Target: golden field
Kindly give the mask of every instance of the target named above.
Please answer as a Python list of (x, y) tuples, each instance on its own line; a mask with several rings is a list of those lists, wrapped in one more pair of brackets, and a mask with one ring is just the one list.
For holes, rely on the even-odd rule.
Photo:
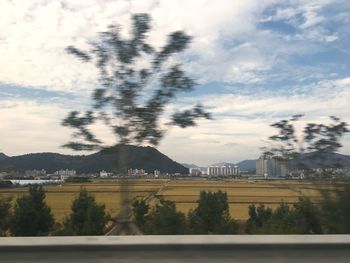
[[(60, 221), (67, 215), (69, 214), (72, 202), (79, 192), (82, 187), (86, 189), (90, 193), (95, 196), (97, 202), (105, 205), (108, 211), (112, 216), (116, 216), (118, 214), (120, 207), (121, 185), (119, 181), (113, 180), (103, 180), (89, 183), (69, 183), (61, 185), (53, 185), (45, 186), (46, 194), (46, 202), (51, 208), (56, 220)], [(133, 180), (129, 188), (129, 194), (132, 198), (143, 197), (157, 192), (164, 182), (163, 180)], [(28, 187), (17, 187), (19, 188), (0, 189), (0, 198), (13, 197), (13, 202), (15, 202), (16, 197), (26, 194), (28, 191)]]
[[(240, 180), (209, 180), (199, 179), (173, 180), (151, 179), (149, 180), (139, 179), (130, 180), (131, 183), (127, 190), (131, 198), (137, 198), (155, 195), (166, 199), (175, 201), (179, 210), (186, 213), (191, 209), (195, 208), (199, 195), (200, 191), (204, 190), (209, 191), (225, 191), (228, 196), (231, 216), (237, 219), (243, 220), (248, 218), (248, 206), (251, 204), (265, 204), (272, 208), (277, 207), (281, 202), (292, 203), (296, 202), (301, 195), (308, 196), (316, 203), (319, 201), (320, 197), (319, 189), (331, 189), (336, 190), (336, 186), (326, 183), (321, 183), (317, 184), (305, 181), (272, 180), (268, 181)], [(96, 197), (97, 202), (105, 204), (106, 208), (112, 216), (116, 216), (120, 209), (121, 183), (116, 180), (102, 180), (88, 183), (74, 183), (59, 185), (45, 186), (46, 194), (46, 201), (53, 211), (56, 220), (62, 220), (70, 211), (71, 202), (81, 189), (83, 187)], [(27, 193), (27, 187), (19, 187), (8, 189), (0, 189), (0, 198), (5, 197), (13, 197), (14, 202), (16, 197)]]
[(282, 202), (291, 204), (297, 201), (299, 197), (303, 195), (311, 198), (316, 204), (320, 198), (319, 188), (328, 189), (334, 187), (328, 184), (316, 185), (312, 183), (296, 181), (276, 180), (265, 181), (251, 180), (225, 180), (221, 181), (205, 180), (175, 180), (169, 181), (163, 189), (158, 195), (166, 199), (175, 201), (177, 205), (178, 209), (186, 213), (191, 209), (195, 208), (200, 191), (217, 191), (219, 190), (227, 192), (231, 216), (236, 219), (243, 220), (248, 219), (248, 206), (251, 204), (265, 204), (271, 208), (275, 208)]

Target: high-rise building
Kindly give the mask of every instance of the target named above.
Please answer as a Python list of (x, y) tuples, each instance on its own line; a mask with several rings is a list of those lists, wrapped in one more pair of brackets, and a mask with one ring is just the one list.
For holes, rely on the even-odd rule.
[(286, 177), (288, 174), (288, 161), (284, 160), (281, 158), (274, 156), (274, 157), (263, 155), (256, 161), (256, 174), (260, 176), (269, 177)]

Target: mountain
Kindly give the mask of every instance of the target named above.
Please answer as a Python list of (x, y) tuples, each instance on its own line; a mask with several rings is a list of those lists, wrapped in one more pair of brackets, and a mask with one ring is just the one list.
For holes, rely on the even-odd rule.
[(241, 169), (239, 170), (244, 171), (254, 172), (256, 169), (256, 160), (244, 160), (238, 163), (237, 162), (237, 166)]
[(350, 155), (346, 155), (335, 153), (334, 155), (334, 159), (335, 157), (340, 163), (342, 165), (345, 167), (350, 167)]
[(5, 159), (9, 157), (3, 153), (0, 153), (0, 161), (4, 160)]
[(337, 153), (332, 153), (327, 159), (323, 160), (314, 159), (312, 158), (312, 154), (308, 154), (302, 155), (303, 156), (298, 158), (300, 158), (302, 162), (298, 161), (298, 159), (292, 160), (290, 164), (291, 166), (295, 168), (296, 167), (302, 163), (306, 164), (307, 167), (312, 168), (318, 168), (334, 166), (339, 167), (350, 167), (350, 155), (346, 155)]
[(151, 173), (157, 169), (164, 173), (188, 173), (188, 169), (161, 153), (156, 149), (152, 147), (141, 147), (129, 145), (126, 146), (119, 146), (107, 151), (99, 152), (89, 155), (64, 155), (56, 153), (34, 153), (23, 155), (10, 157), (0, 160), (0, 166), (23, 172), (26, 170), (41, 169), (45, 169), (48, 173), (52, 173), (58, 170), (65, 169), (72, 169), (77, 171), (77, 173), (95, 173), (102, 170), (111, 171), (120, 171), (121, 167), (121, 160), (123, 156), (120, 153), (122, 147), (126, 157), (128, 168), (139, 169), (144, 169), (146, 172)]
[(216, 163), (211, 165), (212, 166), (233, 166), (237, 165), (233, 163), (221, 162), (220, 163)]
[(181, 163), (181, 165), (187, 168), (200, 168), (200, 167), (194, 164)]

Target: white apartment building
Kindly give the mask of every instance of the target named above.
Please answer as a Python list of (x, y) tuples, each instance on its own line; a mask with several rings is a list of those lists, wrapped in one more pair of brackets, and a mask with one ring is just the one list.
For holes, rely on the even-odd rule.
[(109, 173), (103, 170), (101, 171), (100, 172), (100, 178), (108, 178), (109, 177)]
[(57, 171), (53, 174), (58, 175), (59, 175), (61, 179), (61, 180), (65, 180), (69, 177), (74, 176), (76, 175), (76, 171), (75, 170), (71, 170), (65, 169), (66, 170), (61, 170)]
[(236, 176), (240, 174), (240, 171), (238, 166), (211, 166), (207, 168), (207, 174), (210, 176)]
[(189, 168), (189, 175), (192, 176), (200, 176), (202, 173), (201, 169), (199, 168)]
[(147, 174), (144, 169), (129, 169), (128, 171), (128, 175), (131, 176), (141, 175), (145, 175)]
[(160, 174), (160, 170), (154, 170), (154, 177), (157, 178), (159, 177), (161, 173)]

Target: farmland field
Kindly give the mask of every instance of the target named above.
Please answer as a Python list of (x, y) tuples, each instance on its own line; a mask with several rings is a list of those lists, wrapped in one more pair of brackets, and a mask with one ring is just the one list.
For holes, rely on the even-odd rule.
[[(46, 202), (51, 208), (56, 220), (62, 220), (65, 216), (69, 214), (72, 201), (77, 195), (82, 187), (86, 189), (90, 193), (95, 196), (97, 202), (105, 204), (106, 208), (112, 216), (116, 216), (118, 214), (120, 207), (120, 194), (121, 196), (120, 181), (104, 180), (88, 183), (69, 183), (61, 185), (53, 185), (45, 186), (46, 194)], [(153, 193), (157, 192), (164, 182), (163, 180), (134, 180), (130, 186), (129, 193), (132, 198), (143, 197)], [(28, 187), (20, 187), (14, 188), (0, 189), (0, 198), (13, 197), (14, 202), (16, 197), (28, 193)]]
[(219, 190), (227, 192), (231, 216), (237, 219), (244, 220), (248, 218), (248, 206), (251, 204), (265, 204), (271, 208), (275, 208), (282, 202), (291, 204), (297, 201), (300, 195), (309, 196), (316, 204), (320, 199), (319, 187), (329, 189), (333, 186), (327, 184), (317, 185), (307, 182), (290, 181), (282, 180), (259, 181), (249, 180), (227, 180), (221, 181), (203, 180), (199, 181), (193, 180), (175, 180), (169, 181), (163, 189), (158, 195), (166, 199), (175, 201), (179, 210), (187, 213), (191, 208), (195, 208), (200, 191), (204, 190), (217, 191)]
[[(335, 186), (325, 182), (317, 185), (313, 183), (305, 181), (272, 180), (266, 181), (242, 180), (208, 180), (200, 179), (172, 180), (152, 179), (148, 180), (140, 179), (131, 180), (131, 184), (128, 191), (130, 196), (133, 198), (145, 197), (155, 195), (166, 199), (175, 201), (178, 209), (186, 213), (191, 209), (195, 208), (198, 197), (201, 190), (205, 190), (216, 191), (221, 190), (227, 193), (229, 202), (231, 217), (242, 220), (247, 219), (248, 215), (248, 206), (251, 204), (265, 204), (272, 208), (277, 207), (281, 201), (292, 204), (297, 201), (299, 196), (304, 195), (310, 197), (316, 204), (320, 199), (319, 189), (331, 189), (336, 190)], [(61, 185), (45, 186), (46, 191), (46, 202), (51, 208), (55, 216), (56, 220), (61, 220), (69, 213), (72, 200), (78, 193), (82, 186), (96, 197), (97, 202), (105, 204), (106, 208), (113, 216), (117, 215), (120, 209), (120, 182), (116, 180), (101, 180), (96, 182), (76, 184), (78, 183), (69, 183)], [(19, 188), (0, 189), (0, 198), (5, 197), (13, 197), (13, 199), (26, 193), (28, 188), (24, 187), (17, 187)], [(150, 204), (154, 203), (151, 198)]]

